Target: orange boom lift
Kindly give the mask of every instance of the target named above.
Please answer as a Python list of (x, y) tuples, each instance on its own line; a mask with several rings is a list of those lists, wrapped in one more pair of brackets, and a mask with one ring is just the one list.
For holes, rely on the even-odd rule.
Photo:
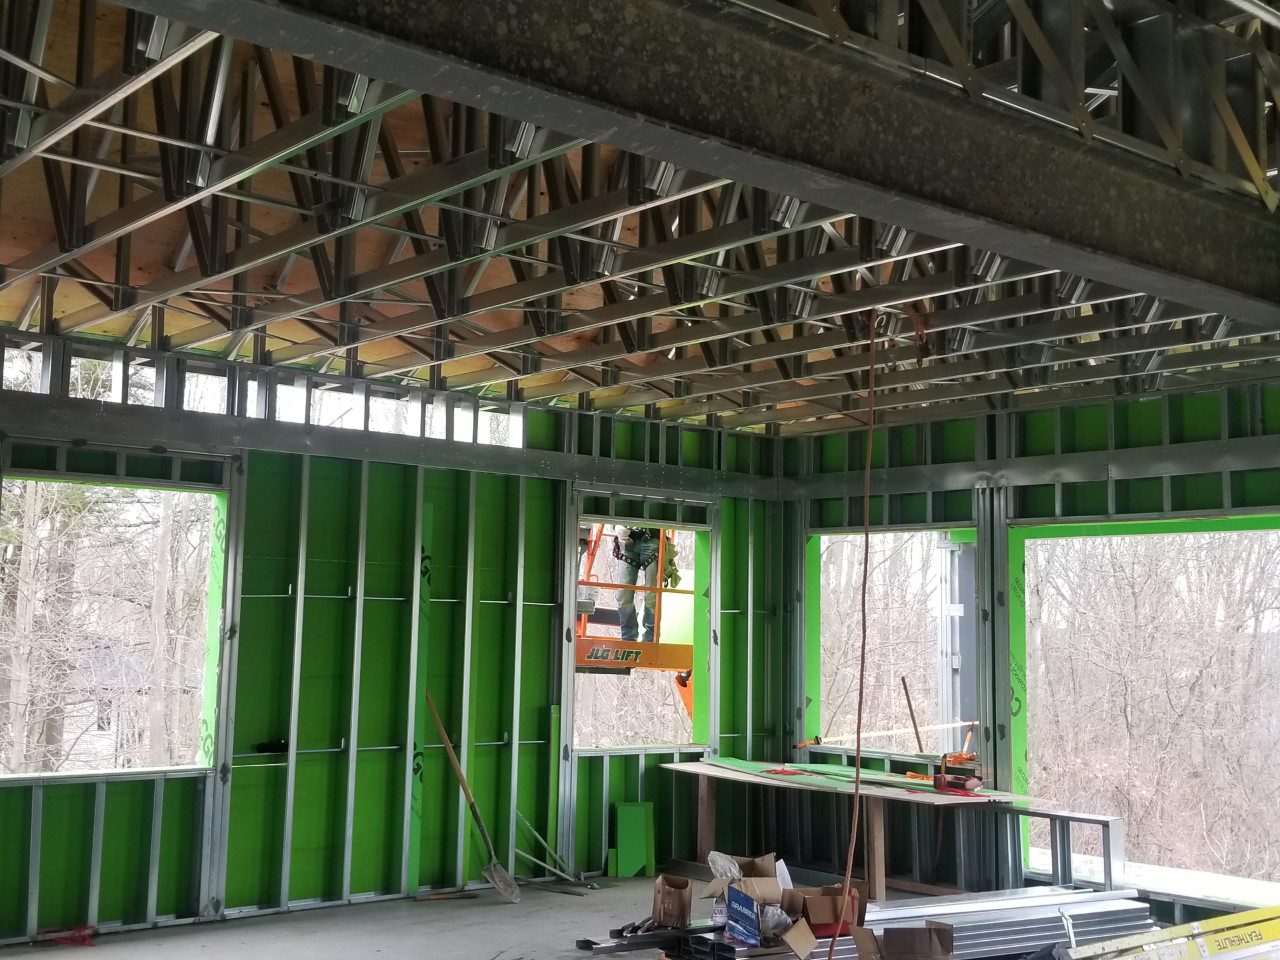
[(692, 649), (688, 644), (662, 644), (660, 632), (663, 595), (668, 594), (693, 595), (693, 590), (666, 587), (664, 577), (668, 539), (667, 531), (661, 531), (656, 561), (659, 571), (655, 587), (601, 581), (593, 571), (604, 535), (604, 524), (592, 524), (587, 541), (578, 586), (610, 590), (627, 590), (654, 595), (654, 640), (650, 643), (627, 641), (601, 633), (602, 628), (619, 624), (618, 609), (580, 605), (575, 621), (575, 666), (579, 672), (628, 673), (636, 669), (674, 672), (678, 691), (690, 718), (693, 710)]

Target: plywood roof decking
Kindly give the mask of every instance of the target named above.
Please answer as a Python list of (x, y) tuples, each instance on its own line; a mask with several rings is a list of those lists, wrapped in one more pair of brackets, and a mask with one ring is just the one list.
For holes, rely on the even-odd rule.
[[(1215, 316), (834, 210), (525, 125), (226, 38), (216, 38), (179, 62), (164, 61), (190, 30), (174, 24), (155, 60), (156, 77), (116, 105), (89, 117), (0, 179), (0, 324), (59, 334), (495, 394), (536, 402), (577, 402), (664, 418), (709, 418), (728, 426), (811, 432), (864, 424), (869, 323), (879, 322), (879, 407), (891, 418), (957, 415), (1045, 392), (1187, 384), (1280, 355), (1258, 332)], [(154, 18), (88, 0), (42, 0), (2, 42), (7, 50), (83, 87), (119, 66), (126, 49), (155, 32)], [(28, 101), (34, 116), (74, 95), (57, 82), (37, 82), (11, 61), (0, 64), (7, 136)], [(140, 211), (126, 244), (101, 241), (101, 223)], [(55, 221), (72, 213), (81, 196), (85, 234), (60, 238)], [(199, 171), (241, 170), (210, 197)], [(242, 158), (275, 146), (272, 162), (251, 166)], [(9, 143), (4, 161), (22, 157), (22, 143)], [(48, 37), (39, 43), (38, 19), (48, 12)]]

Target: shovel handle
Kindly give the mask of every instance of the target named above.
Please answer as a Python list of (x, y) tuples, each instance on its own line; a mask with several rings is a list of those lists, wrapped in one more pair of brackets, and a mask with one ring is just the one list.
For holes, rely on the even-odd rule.
[(492, 860), (496, 860), (495, 849), (466, 778), (428, 687), (425, 689), (425, 699), (449, 761), (459, 782), (470, 811)]

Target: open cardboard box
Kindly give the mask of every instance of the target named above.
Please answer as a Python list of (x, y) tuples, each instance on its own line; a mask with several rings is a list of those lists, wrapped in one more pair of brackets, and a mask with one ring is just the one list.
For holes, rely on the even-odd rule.
[(777, 863), (775, 854), (769, 853), (755, 858), (731, 857), (741, 869), (742, 879), (736, 882), (717, 878), (710, 881), (700, 895), (700, 899), (715, 899), (726, 895), (732, 883), (755, 899), (765, 903), (780, 903), (782, 889), (777, 877)]
[(806, 921), (816, 937), (823, 938), (836, 935), (837, 931), (844, 932), (851, 926), (861, 924), (865, 918), (865, 893), (857, 884), (850, 886), (849, 905), (844, 912), (844, 927), (840, 929), (842, 886), (837, 884), (816, 888), (795, 888), (784, 891), (781, 904), (788, 914)]
[(859, 896), (856, 889), (850, 891), (850, 904), (846, 910), (844, 928), (839, 927), (842, 887), (782, 889), (776, 878), (770, 880), (766, 878), (746, 878), (727, 885), (729, 923), (728, 934), (735, 939), (750, 946), (760, 945), (762, 939), (760, 927), (765, 908), (777, 904), (789, 915), (799, 918), (779, 938), (798, 960), (808, 960), (819, 939), (833, 936), (838, 929), (850, 930), (859, 920)]

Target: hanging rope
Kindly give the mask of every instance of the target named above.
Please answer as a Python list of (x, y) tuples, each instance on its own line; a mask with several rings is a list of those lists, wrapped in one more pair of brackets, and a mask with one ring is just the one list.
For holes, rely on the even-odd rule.
[(861, 580), (861, 624), (855, 736), (855, 772), (851, 827), (842, 890), (840, 916), (830, 943), (827, 960), (833, 960), (837, 941), (846, 921), (850, 898), (852, 871), (859, 827), (862, 749), (862, 733), (867, 641), (867, 601), (870, 545), (871, 485), (871, 465), (874, 434), (875, 390), (876, 317), (872, 317), (869, 326), (869, 356), (867, 390), (868, 405), (866, 439), (864, 450), (863, 537), (863, 562)]

